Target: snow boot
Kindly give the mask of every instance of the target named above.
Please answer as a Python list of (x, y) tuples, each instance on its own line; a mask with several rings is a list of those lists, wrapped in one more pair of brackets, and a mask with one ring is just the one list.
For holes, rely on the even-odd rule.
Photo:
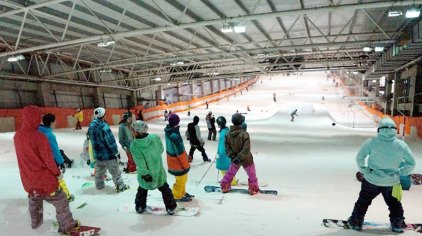
[(186, 195), (184, 196), (183, 197), (179, 199), (175, 199), (176, 202), (188, 202), (192, 201), (192, 198), (191, 198)]
[(145, 207), (141, 206), (135, 206), (135, 209), (137, 213), (142, 214), (146, 209), (146, 205)]
[(174, 215), (176, 207), (172, 208), (174, 209), (167, 208), (166, 210), (168, 215)]
[(259, 193), (259, 187), (255, 185), (250, 185), (248, 189), (248, 191), (250, 195), (254, 195), (258, 193)]
[(195, 196), (190, 194), (186, 192), (185, 195), (186, 197), (190, 198), (194, 198)]
[(399, 218), (401, 219), (392, 219), (390, 220), (391, 226), (391, 231), (397, 233), (402, 233), (404, 232), (404, 228), (406, 228), (406, 225), (403, 218)]
[(363, 219), (359, 219), (358, 217), (351, 216), (350, 218), (349, 216), (348, 222), (351, 229), (358, 231), (362, 231), (363, 223)]
[(120, 187), (116, 187), (116, 191), (119, 193), (120, 192), (122, 192), (130, 188), (129, 185), (124, 184), (124, 185)]
[(231, 183), (221, 183), (221, 189), (222, 193), (228, 193), (231, 189)]

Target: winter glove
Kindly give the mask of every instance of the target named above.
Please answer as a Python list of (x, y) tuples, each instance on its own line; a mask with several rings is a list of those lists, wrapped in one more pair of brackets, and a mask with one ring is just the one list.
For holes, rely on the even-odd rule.
[(232, 159), (232, 162), (237, 165), (240, 163), (240, 159), (237, 157), (236, 157)]
[(62, 173), (65, 173), (66, 169), (65, 164), (63, 163), (59, 166), (59, 170), (60, 169)]
[(151, 175), (147, 174), (148, 175), (143, 175), (142, 178), (147, 182), (151, 182), (153, 179)]
[(115, 154), (115, 156), (119, 161), (121, 157), (120, 154), (120, 153), (116, 153), (118, 154)]
[(63, 176), (61, 172), (60, 174), (57, 178), (58, 180), (62, 180), (63, 178)]

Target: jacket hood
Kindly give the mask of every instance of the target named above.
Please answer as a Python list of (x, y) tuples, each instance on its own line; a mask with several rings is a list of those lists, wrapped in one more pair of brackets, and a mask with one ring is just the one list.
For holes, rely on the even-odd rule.
[(22, 129), (28, 130), (32, 130), (36, 131), (38, 128), (41, 122), (42, 116), (41, 110), (36, 106), (34, 105), (29, 105), (31, 106), (26, 106), (22, 111)]
[(239, 135), (239, 134), (243, 132), (243, 128), (242, 130), (241, 126), (230, 126), (230, 129), (229, 134), (231, 137), (235, 137)]
[(173, 133), (178, 133), (179, 131), (179, 126), (177, 129), (173, 127), (168, 124), (167, 124), (165, 128), (164, 129), (166, 135), (171, 135)]
[(387, 117), (381, 119), (378, 125), (378, 134), (377, 136), (382, 139), (385, 140), (391, 141), (396, 139), (397, 129), (394, 121), (391, 119)]
[(136, 138), (131, 142), (134, 143), (136, 145), (141, 147), (145, 147), (145, 148), (149, 146), (150, 145), (152, 141), (151, 140), (151, 135), (148, 135), (142, 138)]
[(105, 126), (105, 122), (103, 120), (96, 118), (91, 122), (90, 127), (97, 129), (98, 128), (103, 128)]
[(39, 125), (39, 126), (38, 130), (42, 132), (43, 133), (52, 133), (52, 128), (48, 127), (44, 125)]

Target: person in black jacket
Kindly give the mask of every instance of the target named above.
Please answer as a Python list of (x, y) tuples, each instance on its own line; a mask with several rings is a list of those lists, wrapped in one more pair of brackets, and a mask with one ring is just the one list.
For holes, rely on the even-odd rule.
[(186, 134), (187, 138), (190, 142), (191, 147), (189, 153), (188, 161), (192, 163), (193, 157), (193, 155), (196, 149), (197, 149), (201, 152), (204, 162), (208, 161), (208, 162), (212, 161), (207, 157), (207, 155), (203, 146), (204, 146), (204, 142), (202, 138), (201, 137), (200, 130), (198, 125), (199, 121), (199, 118), (200, 117), (196, 116), (193, 118), (193, 122), (188, 124), (188, 128)]

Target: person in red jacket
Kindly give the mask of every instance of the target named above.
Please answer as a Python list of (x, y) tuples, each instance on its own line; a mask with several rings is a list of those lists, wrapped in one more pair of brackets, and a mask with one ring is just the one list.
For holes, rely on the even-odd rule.
[(21, 181), (26, 192), (28, 193), (29, 207), (32, 228), (35, 229), (41, 226), (43, 222), (43, 201), (53, 204), (56, 209), (56, 216), (59, 226), (59, 232), (67, 234), (75, 231), (79, 226), (79, 222), (73, 219), (72, 215), (66, 195), (59, 186), (59, 180), (64, 178), (54, 160), (53, 154), (48, 139), (42, 133), (37, 130), (40, 123), (42, 115), (40, 109), (36, 106), (31, 105), (25, 107), (22, 111), (22, 127), (14, 134), (14, 144), (16, 152)]

